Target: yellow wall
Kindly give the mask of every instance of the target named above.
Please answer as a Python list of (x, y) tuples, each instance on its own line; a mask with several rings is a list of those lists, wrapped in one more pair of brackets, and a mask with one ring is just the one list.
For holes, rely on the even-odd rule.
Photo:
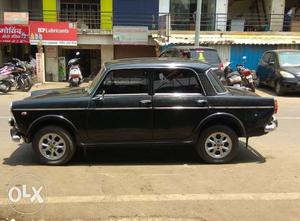
[(43, 0), (43, 15), (44, 21), (55, 21), (53, 22), (57, 21), (57, 7), (56, 2), (58, 1), (54, 0)]
[(113, 0), (100, 0), (101, 8), (101, 29), (104, 30), (112, 30), (112, 18), (113, 4)]

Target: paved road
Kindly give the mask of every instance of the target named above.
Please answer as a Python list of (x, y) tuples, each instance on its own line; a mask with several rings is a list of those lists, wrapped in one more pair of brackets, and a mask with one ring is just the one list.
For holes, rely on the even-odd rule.
[[(250, 146), (249, 150), (242, 148), (244, 144), (242, 140), (238, 158), (234, 162), (224, 165), (209, 165), (198, 162), (191, 148), (181, 147), (132, 147), (92, 149), (87, 152), (87, 157), (77, 156), (70, 165), (62, 167), (41, 166), (37, 162), (29, 145), (12, 143), (8, 133), (7, 116), (9, 116), (9, 103), (14, 99), (25, 97), (26, 93), (14, 92), (10, 95), (0, 95), (0, 194), (0, 220), (12, 219), (21, 220), (41, 219), (48, 220), (94, 220), (98, 219), (145, 220), (211, 220), (215, 221), (252, 220), (300, 220), (300, 151), (299, 137), (300, 125), (300, 94), (287, 97), (277, 97), (280, 107), (278, 115), (280, 126), (278, 130), (266, 136), (250, 139)], [(31, 174), (43, 184), (47, 192), (47, 201), (39, 211), (32, 215), (26, 215), (15, 212), (16, 208), (8, 204), (7, 191), (15, 175)], [(18, 210), (29, 211), (36, 205), (19, 205)], [(264, 96), (274, 96), (266, 89), (257, 92)]]

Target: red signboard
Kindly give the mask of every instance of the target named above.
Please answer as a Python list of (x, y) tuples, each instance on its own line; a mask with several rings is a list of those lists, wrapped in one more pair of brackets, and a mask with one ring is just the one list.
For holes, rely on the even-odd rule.
[(12, 25), (0, 24), (0, 43), (29, 43), (29, 31), (28, 26), (20, 25)]
[(30, 21), (30, 44), (35, 45), (41, 43), (44, 45), (77, 45), (77, 30), (76, 23), (68, 22), (46, 22), (34, 21)]

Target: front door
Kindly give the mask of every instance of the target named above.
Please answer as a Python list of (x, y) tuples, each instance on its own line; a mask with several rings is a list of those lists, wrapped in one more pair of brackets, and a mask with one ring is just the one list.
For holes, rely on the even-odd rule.
[(198, 78), (197, 74), (193, 71), (188, 69), (168, 69), (158, 69), (153, 72), (153, 90), (154, 126), (153, 139), (161, 141), (187, 141), (191, 140), (194, 131), (201, 120), (207, 114), (208, 108), (207, 100)]
[[(98, 93), (99, 99), (95, 97), (92, 99), (90, 107), (87, 127), (89, 128), (88, 134), (91, 141), (95, 143), (109, 142), (110, 143), (144, 141), (152, 141), (153, 123), (152, 97), (149, 93), (149, 75), (146, 70), (140, 69), (125, 69), (123, 70), (114, 70), (109, 72), (100, 86), (97, 93)], [(101, 93), (104, 96), (99, 96)]]

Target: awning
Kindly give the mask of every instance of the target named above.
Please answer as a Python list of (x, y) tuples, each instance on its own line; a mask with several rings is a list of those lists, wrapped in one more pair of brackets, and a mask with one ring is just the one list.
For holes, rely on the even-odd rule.
[[(234, 44), (249, 45), (263, 45), (296, 44), (300, 44), (300, 37), (299, 33), (289, 32), (224, 32), (208, 33), (202, 32), (204, 33), (200, 33), (200, 40), (199, 44), (216, 44), (223, 45), (225, 44), (230, 45)], [(194, 34), (187, 33), (187, 34), (176, 33), (172, 33), (170, 37), (164, 37), (156, 35), (152, 35), (157, 44), (161, 46), (171, 44), (175, 45), (180, 44), (194, 44)]]

